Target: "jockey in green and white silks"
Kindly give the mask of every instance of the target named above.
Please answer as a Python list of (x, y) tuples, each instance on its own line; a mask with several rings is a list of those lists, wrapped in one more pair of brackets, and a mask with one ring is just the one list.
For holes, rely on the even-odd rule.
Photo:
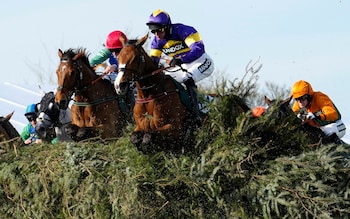
[(40, 143), (41, 141), (38, 137), (35, 130), (37, 114), (38, 113), (37, 104), (31, 104), (26, 107), (25, 116), (29, 122), (23, 129), (20, 135), (22, 140), (23, 140), (24, 144), (28, 145), (31, 144), (36, 143)]

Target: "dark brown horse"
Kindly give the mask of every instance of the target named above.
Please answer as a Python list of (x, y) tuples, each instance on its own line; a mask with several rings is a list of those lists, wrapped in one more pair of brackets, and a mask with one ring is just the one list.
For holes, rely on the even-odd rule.
[(14, 112), (11, 113), (4, 117), (2, 116), (0, 116), (0, 145), (11, 145), (16, 142), (17, 144), (20, 140), (19, 139), (19, 134), (18, 132), (10, 122), (9, 120), (10, 120)]
[(56, 71), (58, 82), (58, 88), (55, 96), (55, 100), (61, 109), (67, 109), (72, 96), (74, 93), (74, 101), (71, 107), (72, 124), (68, 132), (72, 137), (73, 140), (78, 141), (98, 136), (104, 139), (119, 137), (122, 133), (124, 125), (124, 115), (119, 105), (118, 97), (112, 84), (107, 80), (102, 79), (102, 77), (98, 76), (90, 66), (85, 49), (80, 48), (75, 50), (72, 49), (62, 52), (59, 48), (58, 55), (60, 59), (60, 63)]
[(163, 73), (162, 69), (158, 69), (157, 65), (155, 64), (142, 47), (147, 39), (147, 35), (137, 41), (129, 42), (121, 51), (118, 57), (119, 67), (119, 72), (115, 84), (118, 95), (125, 92), (130, 81), (135, 81), (137, 89), (137, 98), (134, 110), (134, 118), (136, 125), (131, 137), (132, 143), (140, 150), (144, 152), (150, 152), (156, 150), (177, 150), (182, 148), (187, 149), (186, 147), (193, 143), (193, 129), (189, 116), (189, 111), (182, 102), (180, 95), (181, 90), (186, 92), (181, 85), (178, 86), (172, 77)]

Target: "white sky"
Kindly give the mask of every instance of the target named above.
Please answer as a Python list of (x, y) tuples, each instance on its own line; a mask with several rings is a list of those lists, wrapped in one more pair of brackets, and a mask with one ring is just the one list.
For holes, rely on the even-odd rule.
[(116, 29), (122, 30), (131, 38), (142, 37), (148, 30), (145, 24), (151, 12), (158, 8), (168, 11), (174, 23), (182, 23), (194, 26), (200, 33), (205, 43), (207, 52), (215, 60), (216, 70), (226, 73), (230, 78), (241, 78), (249, 60), (259, 60), (263, 67), (259, 73), (259, 83), (262, 87), (266, 81), (275, 83), (282, 86), (291, 87), (295, 81), (302, 79), (309, 81), (314, 89), (328, 94), (342, 113), (344, 123), (350, 124), (350, 109), (349, 94), (345, 91), (349, 83), (350, 39), (350, 2), (345, 0), (246, 0), (192, 1), (179, 0), (175, 1), (157, 0), (146, 1), (142, 0), (127, 1), (113, 0), (14, 0), (1, 2), (0, 25), (1, 29), (0, 58), (2, 67), (0, 81), (21, 84), (56, 83), (55, 71), (59, 61), (57, 54), (59, 48), (63, 50), (70, 48), (85, 47), (93, 56), (101, 48), (108, 33)]

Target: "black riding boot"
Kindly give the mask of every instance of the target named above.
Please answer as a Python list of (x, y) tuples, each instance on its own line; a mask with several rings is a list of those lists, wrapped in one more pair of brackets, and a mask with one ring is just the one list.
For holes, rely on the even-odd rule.
[(328, 137), (331, 141), (332, 142), (338, 145), (341, 144), (343, 144), (343, 141), (338, 137), (336, 133), (334, 133), (329, 136)]
[(194, 119), (194, 120), (198, 126), (201, 126), (201, 120), (199, 108), (197, 96), (196, 89), (197, 88), (193, 79), (191, 78), (190, 78), (183, 83), (186, 85), (186, 86), (188, 93), (189, 94), (192, 106), (192, 112)]

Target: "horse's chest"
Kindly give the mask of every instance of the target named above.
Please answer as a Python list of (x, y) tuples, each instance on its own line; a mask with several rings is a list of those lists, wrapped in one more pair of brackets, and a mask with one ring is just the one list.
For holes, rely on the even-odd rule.
[(153, 129), (153, 130), (163, 125), (164, 118), (163, 120), (164, 115), (162, 115), (161, 110), (161, 109), (154, 104), (142, 104), (135, 108), (135, 112), (134, 112), (137, 116), (136, 122), (139, 127), (144, 130)]

